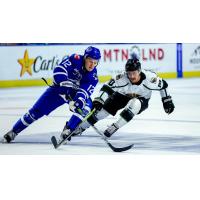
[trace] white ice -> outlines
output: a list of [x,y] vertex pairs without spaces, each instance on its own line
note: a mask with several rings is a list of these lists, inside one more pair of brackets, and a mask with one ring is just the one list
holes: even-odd
[[[175,112],[168,116],[163,109],[161,100],[158,92],[154,92],[149,103],[149,108],[141,114],[134,117],[132,121],[113,135],[110,141],[113,145],[119,147],[134,143],[134,148],[121,154],[145,154],[193,154],[200,154],[200,78],[193,78],[189,79],[172,79],[168,80],[170,94],[172,95],[175,106]],[[49,115],[37,121],[19,134],[13,142],[9,144],[0,144],[0,154],[13,155],[15,154],[20,155],[52,155],[56,154],[63,155],[72,155],[115,154],[105,143],[95,131],[91,128],[84,132],[82,136],[73,137],[71,141],[66,145],[61,146],[59,149],[55,150],[50,141],[52,135],[59,137],[61,131],[65,123],[69,118],[71,114],[68,109],[68,105],[63,105]],[[0,141],[6,132],[10,130],[15,122],[30,108],[47,87],[29,87],[23,88],[0,89]],[[116,120],[118,116],[112,117],[111,116],[95,124],[102,132],[110,124]],[[100,84],[96,89],[93,97],[96,95],[101,86]]]

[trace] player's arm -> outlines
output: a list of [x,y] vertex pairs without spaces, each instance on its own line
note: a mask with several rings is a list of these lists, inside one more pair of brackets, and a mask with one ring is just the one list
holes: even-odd
[[145,87],[152,90],[158,90],[160,92],[161,98],[163,105],[163,107],[166,113],[169,114],[173,112],[175,107],[173,103],[172,98],[168,91],[168,83],[163,79],[157,76],[157,74],[152,72],[147,72],[147,78],[149,81],[149,85]]
[[166,89],[168,86],[167,82],[163,79],[157,76],[157,74],[155,72],[147,71],[145,73],[147,81],[146,84],[142,85],[146,88],[150,90],[155,90],[160,91]]
[[69,74],[72,73],[73,67],[72,56],[69,57],[61,61],[61,63],[57,66],[55,68],[53,72],[53,82],[55,86],[60,86],[62,90],[65,90],[67,94],[69,89],[73,89],[77,87],[76,86],[73,82],[69,80]]
[[163,107],[165,111],[167,114],[171,114],[174,110],[175,107],[173,102],[172,99],[172,98],[168,91],[168,85],[166,81],[165,80],[161,80],[164,82],[165,87],[164,87],[160,90],[161,100],[162,98]]
[[167,114],[171,114],[174,110],[175,107],[173,102],[172,99],[172,98],[168,91],[168,84],[165,80],[160,78],[161,77],[157,77],[157,79],[159,83],[158,82],[158,87],[160,90],[161,99],[163,104],[163,107],[165,111]]
[[115,79],[111,79],[111,80],[104,84],[100,90],[98,96],[94,98],[93,103],[93,107],[97,110],[101,110],[104,104],[104,103],[109,97],[110,96],[115,92],[115,86],[116,84]]
[[81,82],[80,86],[77,90],[77,92],[75,96],[72,101],[71,101],[69,105],[70,105],[70,110],[74,112],[75,112],[77,108],[82,109],[85,107],[86,101],[87,99],[91,97],[92,93],[93,93],[96,86],[98,82],[98,79],[96,78],[92,79],[90,79],[87,83],[83,82]]

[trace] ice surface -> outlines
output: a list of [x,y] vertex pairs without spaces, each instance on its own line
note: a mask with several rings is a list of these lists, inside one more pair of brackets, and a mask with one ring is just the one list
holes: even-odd
[[[200,154],[200,78],[195,78],[191,79],[174,79],[168,80],[169,86],[169,90],[173,98],[175,106],[175,112],[168,116],[163,109],[161,100],[158,92],[154,92],[149,103],[149,108],[141,114],[137,116],[128,124],[119,130],[113,136],[110,141],[114,146],[125,146],[129,144],[134,143],[136,147],[122,154],[159,154]],[[18,135],[13,143],[9,144],[0,144],[0,154],[23,155],[31,154],[36,155],[52,155],[56,154],[63,155],[86,155],[101,154],[105,155],[110,154],[115,154],[93,130],[92,128],[88,129],[84,134],[73,138],[68,145],[64,145],[55,151],[50,141],[51,135],[59,136],[66,120],[68,120],[71,114],[68,109],[68,105],[63,105],[49,115],[37,121]],[[30,87],[28,88],[0,89],[0,140],[6,132],[10,130],[12,126],[33,104],[47,87]],[[102,131],[110,124],[116,120],[117,116],[113,118],[111,116],[99,122],[95,125]],[[101,85],[99,85],[95,91],[94,95],[95,97]]]

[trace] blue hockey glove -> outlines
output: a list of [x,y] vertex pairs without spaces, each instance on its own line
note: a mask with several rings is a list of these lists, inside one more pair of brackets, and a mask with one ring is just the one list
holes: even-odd
[[81,98],[79,98],[75,101],[70,101],[69,104],[69,108],[72,112],[76,112],[77,113],[78,112],[79,114],[79,108],[81,111],[84,107],[85,105],[85,100]]

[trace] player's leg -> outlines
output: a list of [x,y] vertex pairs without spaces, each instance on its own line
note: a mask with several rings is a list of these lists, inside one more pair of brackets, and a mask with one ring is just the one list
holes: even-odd
[[[100,111],[95,111],[85,122],[81,123],[83,119],[78,115],[74,114],[70,120],[71,121],[67,122],[62,133],[61,134],[61,139],[66,139],[73,130],[73,134],[70,136],[74,136],[82,134],[82,133],[92,125],[93,125],[98,121],[105,118],[109,115],[109,113],[103,109]],[[69,137],[68,139],[70,142],[71,138],[71,137]],[[72,123],[75,122],[74,124]],[[72,124],[71,126],[69,125]],[[73,129],[72,127],[73,125]]]
[[81,127],[79,127],[81,131],[83,131],[90,127],[90,126],[95,124],[99,121],[105,118],[111,114],[109,113],[103,108],[99,111],[100,110],[96,110],[87,120],[88,121],[86,121],[79,126]]
[[146,109],[148,108],[148,101],[150,100],[143,98],[132,98],[134,99],[130,100],[125,108],[120,114],[120,115],[119,119],[110,126],[104,131],[104,135],[108,137],[109,137],[113,134],[120,128],[126,124],[130,121],[131,121],[134,116],[141,113],[142,112]]
[[[96,111],[88,118],[86,122],[82,123],[77,129],[77,131],[83,131],[88,128],[92,125],[93,125],[99,121],[105,118],[110,115],[114,116],[117,112],[119,110],[125,106],[129,102],[130,98],[121,94],[117,92],[116,92],[111,95],[110,95],[102,106],[103,107],[99,109],[99,106],[97,106]],[[95,105],[97,103],[94,103],[94,107]]]
[[[91,111],[92,107],[92,100],[90,98],[86,100],[86,103],[84,107],[81,111],[81,113],[77,112],[72,115],[72,116],[66,124],[64,128],[62,133],[61,134],[61,139],[65,139],[70,134],[73,130],[74,132],[72,136],[74,136],[80,134],[84,131],[81,127],[78,127],[78,126],[89,112]],[[70,138],[67,139],[70,140],[71,140],[71,136]]]
[[55,89],[51,88],[48,88],[41,96],[29,111],[25,114],[16,122],[11,130],[6,134],[4,136],[5,141],[9,143],[10,142],[22,131],[25,129],[35,121],[44,116],[45,115],[47,115],[58,107],[65,103],[65,101],[57,94]]

